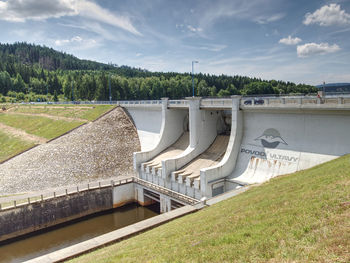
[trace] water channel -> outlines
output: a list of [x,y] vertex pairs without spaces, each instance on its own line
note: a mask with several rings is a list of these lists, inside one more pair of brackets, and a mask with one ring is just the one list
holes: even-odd
[[136,204],[131,204],[107,212],[85,218],[63,226],[52,228],[51,230],[29,236],[7,244],[0,244],[0,262],[22,262],[57,250],[89,239],[126,226],[154,216],[159,214],[159,203],[148,207],[142,207]]

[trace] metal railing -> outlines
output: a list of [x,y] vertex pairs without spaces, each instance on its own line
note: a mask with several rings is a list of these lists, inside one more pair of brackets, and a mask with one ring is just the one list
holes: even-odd
[[200,105],[202,107],[228,107],[228,108],[232,107],[232,99],[230,98],[218,98],[216,99],[202,99]]
[[338,106],[336,107],[347,105],[345,106],[350,106],[350,98],[346,97],[328,97],[324,98],[311,96],[297,97],[299,96],[291,97],[270,97],[248,98],[241,98],[241,106],[246,107],[261,107],[292,106],[299,107],[303,105],[308,106],[317,106],[317,107]]
[[110,180],[112,181],[101,181],[85,184],[87,185],[74,186],[66,188],[59,189],[55,191],[47,192],[39,194],[34,194],[27,197],[20,197],[17,199],[9,201],[4,201],[0,203],[0,211],[34,203],[41,202],[52,199],[75,194],[83,192],[88,191],[110,187],[118,186],[134,182],[132,177],[116,181]]
[[133,177],[134,182],[138,184],[154,190],[158,192],[168,196],[176,200],[181,201],[187,204],[193,205],[198,203],[200,201],[191,197],[187,196],[171,190],[167,188],[154,184],[139,178]]
[[31,102],[15,103],[18,104],[25,104],[46,105],[60,105],[77,104],[98,105],[102,104],[105,105],[158,105],[162,104],[162,100],[125,100],[127,101],[122,100],[120,101],[68,101],[48,102]]
[[186,100],[169,100],[168,103],[168,107],[188,107],[188,101]]
[[13,200],[9,201],[4,201],[0,203],[0,211],[15,208],[22,206],[31,204],[41,202],[52,199],[77,194],[82,192],[105,188],[118,186],[130,183],[136,183],[138,184],[154,190],[186,204],[190,204],[192,205],[198,203],[199,201],[195,199],[163,187],[135,177],[131,177],[116,181],[113,180],[109,181],[101,181],[85,184],[87,185],[74,186],[67,188],[57,189],[59,190],[44,193],[36,194],[26,197],[19,197]]

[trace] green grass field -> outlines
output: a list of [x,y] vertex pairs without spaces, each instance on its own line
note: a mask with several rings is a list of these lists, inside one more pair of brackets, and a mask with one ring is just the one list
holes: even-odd
[[[11,111],[11,114],[7,114],[6,111],[0,113],[0,123],[7,125],[30,134],[38,136],[47,139],[47,140],[55,138],[89,121],[93,121],[106,112],[114,108],[112,105],[2,105]],[[11,136],[6,133],[0,131],[0,161],[3,161],[33,146],[35,144],[27,139],[16,136]],[[48,117],[55,116],[74,118],[78,118],[77,120],[71,119],[53,119]],[[29,116],[25,115],[17,114],[16,113],[34,114]],[[49,116],[36,116],[36,114],[40,114],[51,115]]]
[[55,120],[44,117],[36,116],[27,116],[11,114],[11,115],[0,114],[0,122],[6,125],[19,129],[23,130],[28,133],[31,134],[48,139],[52,139],[84,123],[79,121],[69,121],[69,122],[61,120]]
[[113,108],[113,106],[109,105],[39,105],[17,105],[11,109],[11,112],[25,113],[38,114],[47,114],[47,115],[64,117],[84,119],[88,121],[92,121],[94,120],[104,113]]
[[304,171],[301,171],[291,175],[281,176],[259,186],[253,187],[244,193],[195,213],[175,220],[139,235],[75,259],[70,262],[350,262],[350,157],[349,155]]
[[0,152],[0,162],[1,162],[25,150],[35,145],[33,143],[25,141],[13,136],[10,136],[0,131],[0,147],[1,145]]

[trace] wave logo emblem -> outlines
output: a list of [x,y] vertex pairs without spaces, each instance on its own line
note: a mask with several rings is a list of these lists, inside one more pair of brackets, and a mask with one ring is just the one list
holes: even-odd
[[285,141],[281,136],[278,130],[271,128],[269,128],[264,131],[262,135],[256,138],[255,141],[260,141],[263,146],[267,148],[275,148],[280,144],[288,145]]

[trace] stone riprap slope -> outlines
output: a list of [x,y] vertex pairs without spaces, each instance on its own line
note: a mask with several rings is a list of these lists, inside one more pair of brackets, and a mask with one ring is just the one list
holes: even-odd
[[122,108],[118,107],[96,121],[85,125],[49,143],[41,145],[10,160],[0,165],[0,195],[4,195],[9,193],[28,192],[69,185],[117,176],[134,175],[132,164],[132,153],[140,150],[140,145],[136,130],[129,118]]

